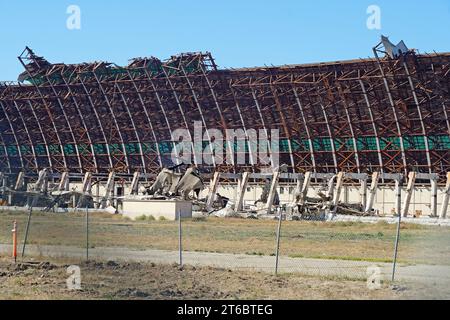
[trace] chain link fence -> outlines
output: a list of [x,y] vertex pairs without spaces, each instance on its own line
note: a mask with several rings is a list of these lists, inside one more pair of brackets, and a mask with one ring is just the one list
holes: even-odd
[[[242,270],[281,275],[292,273],[335,280],[379,281],[392,284],[394,252],[398,239],[398,250],[394,284],[415,283],[426,288],[447,283],[450,273],[450,233],[448,227],[436,227],[402,223],[398,230],[398,225],[381,221],[376,223],[350,222],[286,221],[284,215],[275,214],[273,219],[262,220],[206,217],[197,217],[172,221],[144,216],[131,220],[122,216],[82,209],[75,212],[55,213],[45,213],[36,208],[32,213],[23,211],[0,211],[0,250],[3,256],[10,256],[12,252],[12,232],[14,220],[17,224],[18,260],[56,258],[83,262],[87,260],[141,262],[170,265],[209,267],[238,271]],[[27,224],[30,217],[27,237]]]

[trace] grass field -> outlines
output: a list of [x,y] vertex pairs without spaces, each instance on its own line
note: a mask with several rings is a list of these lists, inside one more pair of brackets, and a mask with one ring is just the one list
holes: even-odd
[[[182,269],[175,265],[161,265],[149,263],[123,263],[111,261],[94,261],[84,262],[65,260],[43,260],[21,263],[14,265],[10,259],[0,258],[0,300],[11,299],[37,299],[41,300],[52,299],[74,299],[78,300],[89,299],[165,299],[209,299],[232,300],[259,299],[378,299],[434,299],[440,297],[435,288],[426,287],[416,284],[402,284],[393,289],[386,283],[378,290],[368,290],[365,281],[360,281],[290,274],[276,277],[270,274],[245,271],[238,272],[224,269],[206,267],[200,268],[188,266]],[[77,263],[81,271],[81,290],[69,291],[66,284],[67,274],[67,266]]]
[[[381,222],[376,224],[350,223],[300,222],[282,222],[281,256],[296,257],[351,260],[361,260],[377,262],[391,262],[393,252],[396,226]],[[273,255],[275,251],[277,221],[209,218],[201,221],[189,220],[183,221],[183,250],[194,251],[228,253],[237,253],[253,255]],[[178,250],[178,222],[162,221],[129,221],[118,215],[98,214],[90,214],[90,247],[127,247],[137,249],[155,249]],[[418,263],[450,265],[450,228],[404,224],[401,228],[399,255],[400,261],[413,264]],[[65,245],[84,247],[86,238],[84,214],[45,214],[37,212],[33,214],[28,243],[38,245]],[[26,213],[10,212],[0,212],[0,243],[11,244],[11,232],[13,220],[17,220],[19,228],[19,242],[22,241],[27,217]]]

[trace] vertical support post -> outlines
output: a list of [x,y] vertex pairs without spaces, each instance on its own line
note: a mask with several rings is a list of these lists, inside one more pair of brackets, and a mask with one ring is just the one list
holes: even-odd
[[344,172],[339,172],[337,177],[336,188],[336,194],[334,195],[333,202],[334,207],[335,205],[335,210],[333,211],[336,211],[336,207],[339,203],[339,201],[341,193],[344,180],[345,174]]
[[14,220],[12,232],[13,240],[13,251],[12,255],[14,259],[14,263],[18,262],[17,261],[17,231],[18,233],[17,226],[17,222],[18,221]]
[[92,175],[90,172],[86,172],[83,180],[82,187],[82,196],[80,197],[75,209],[79,208],[86,197],[86,195],[91,193],[92,183]]
[[273,176],[269,193],[266,205],[267,213],[267,214],[271,214],[272,210],[273,200],[274,202],[275,194],[276,194],[279,181],[280,173],[281,172],[278,171],[274,172]]
[[106,186],[105,194],[101,201],[100,208],[101,209],[106,209],[107,206],[111,199],[111,196],[114,191],[114,184],[115,174],[114,172],[110,172],[110,174],[109,174]]
[[69,185],[68,172],[63,172],[61,176],[60,181],[58,187],[58,191],[68,191],[69,189]]
[[337,179],[337,175],[335,175],[330,179],[328,181],[328,187],[327,191],[326,196],[333,200],[334,199],[335,181]]
[[24,179],[25,177],[24,172],[19,172],[14,188],[14,190],[18,191],[19,190],[24,186]]
[[100,199],[100,184],[98,180],[97,181],[95,190],[95,194],[96,204],[94,201],[94,207],[98,209],[100,206],[100,202],[99,204],[98,199]]
[[215,172],[212,179],[210,183],[210,193],[209,193],[206,205],[206,208],[208,211],[212,209],[213,204],[216,197],[217,192],[219,184],[221,172]]
[[133,178],[131,184],[131,195],[138,195],[139,189],[139,182],[140,174],[139,172],[135,172],[133,176]]
[[89,261],[89,208],[87,203],[86,206],[86,261]]
[[411,200],[412,195],[414,191],[415,182],[417,174],[416,172],[410,172],[408,176],[408,182],[406,192],[406,196],[404,205],[403,210],[403,217],[407,217],[408,215],[409,207]]
[[399,178],[395,180],[395,211],[397,215],[401,215],[401,179],[399,176]]
[[[2,202],[4,200],[3,198],[5,193],[6,187],[7,189],[6,182],[6,178],[3,172],[0,172],[0,189],[2,189],[1,198]],[[3,203],[0,204],[1,205],[3,205]]]
[[34,196],[30,207],[27,221],[24,239],[22,250],[22,259],[25,255],[25,253],[27,242],[30,226],[33,208],[35,206],[38,196]]
[[360,180],[361,185],[360,192],[360,196],[361,206],[362,208],[366,208],[367,204],[367,178],[365,178]]
[[444,192],[444,197],[442,203],[442,205],[440,214],[440,218],[442,219],[446,218],[447,214],[448,204],[449,206],[450,192],[450,172],[448,172],[447,175],[447,181],[446,186]]
[[238,189],[237,200],[235,206],[235,212],[237,212],[242,211],[243,207],[243,202],[246,189],[250,174],[249,172],[244,172],[241,178],[239,179],[238,184]]
[[438,187],[437,183],[438,181],[438,177],[434,175],[432,175],[430,180],[431,182],[431,216],[434,217],[438,217],[437,210],[437,199]]
[[305,177],[300,195],[299,199],[297,201],[298,204],[303,205],[307,196],[308,191],[311,180],[312,174],[312,172],[306,172]]
[[181,212],[182,211],[178,210],[178,222],[179,246],[179,264],[181,269],[183,267],[182,250],[183,252],[182,245],[182,221]]
[[373,207],[374,202],[378,185],[380,174],[379,172],[374,172],[372,175],[371,188],[370,186],[369,193],[369,199],[367,203],[367,205],[365,209],[365,213],[370,213]]
[[400,231],[402,215],[400,214],[398,214],[398,220],[396,234],[395,244],[393,261],[392,272],[392,279],[391,277],[392,284],[395,280],[395,276],[396,268],[398,253],[398,248],[400,237]]
[[1,205],[9,205],[7,200],[5,198],[7,188],[8,190],[7,183],[7,179],[6,175],[2,172],[0,172],[0,181],[2,190],[3,190],[1,194],[1,201],[2,201]]
[[39,172],[39,174],[38,179],[35,185],[34,190],[34,191],[41,192],[46,192],[48,187],[48,173],[47,169],[44,169]]
[[293,196],[293,201],[292,199],[291,205],[293,206],[297,204],[297,199],[299,198],[302,191],[302,187],[304,179],[304,177],[299,176],[297,179],[296,185]]
[[276,252],[275,271],[275,275],[276,277],[278,273],[279,259],[280,243],[281,233],[282,215],[282,211],[281,208],[279,208],[279,213],[278,224],[277,233],[276,248]]
[[[17,177],[16,182],[14,186],[14,190],[17,191],[21,190],[24,187],[25,183],[25,176],[24,172],[19,172],[18,176]],[[10,207],[13,203],[13,195],[11,192],[8,197],[8,204]]]

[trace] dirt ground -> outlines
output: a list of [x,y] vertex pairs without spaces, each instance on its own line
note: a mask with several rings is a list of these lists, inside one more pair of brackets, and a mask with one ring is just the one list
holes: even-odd
[[[293,221],[283,222],[280,255],[294,257],[381,262],[391,262],[393,254],[396,226],[385,223],[371,224],[346,222],[338,223]],[[188,251],[229,253],[273,256],[275,248],[277,221],[208,218],[204,221],[183,221],[183,250]],[[166,221],[129,221],[118,215],[100,214],[91,214],[89,229],[90,247],[126,247],[136,249],[151,249],[178,250],[178,226],[176,222]],[[416,263],[450,265],[450,228],[402,224],[398,261],[406,263]],[[42,245],[64,245],[82,247],[86,245],[85,213],[69,214],[46,214],[34,212],[30,227],[29,244]],[[26,213],[8,212],[0,212],[0,244],[11,244],[11,232],[13,220],[17,220],[19,232],[19,244],[21,244],[26,224]]]
[[[175,265],[157,265],[149,263],[126,263],[114,261],[92,262],[71,261],[68,255],[56,261],[41,255],[38,260],[14,265],[10,259],[0,257],[0,299],[416,299],[448,299],[447,287],[437,291],[438,284],[433,283],[425,285],[400,283],[392,289],[386,282],[380,290],[370,291],[365,281],[347,278],[312,276],[297,274],[274,276],[268,273],[245,271],[234,271],[209,267],[198,267],[186,266],[182,271]],[[294,221],[282,223],[281,256],[285,257],[380,262],[392,262],[396,225],[385,224],[304,222]],[[183,251],[188,252],[205,252],[242,254],[252,256],[272,256],[275,251],[277,221],[209,218],[205,220],[183,220]],[[130,221],[118,215],[91,214],[89,224],[89,248],[130,248],[136,250],[153,249],[174,251],[178,250],[178,223],[169,221]],[[450,265],[450,228],[402,224],[398,261],[411,265],[422,263],[429,265]],[[84,248],[86,244],[86,221],[83,213],[71,214],[55,214],[34,212],[31,222],[28,243],[37,247],[46,245]],[[0,212],[0,244],[11,244],[12,221],[16,220],[18,224],[19,249],[21,248],[26,222],[26,213]],[[69,291],[66,285],[67,267],[74,264],[81,268],[82,291]]]
[[[112,261],[98,262],[78,262],[66,260],[39,261],[33,260],[15,264],[8,258],[2,257],[0,261],[0,300],[11,299],[17,300],[28,299],[46,300],[51,299],[74,299],[78,300],[103,299],[112,300],[131,299],[192,299],[196,300],[211,299],[227,300],[244,299],[307,299],[393,299],[434,298],[432,290],[403,285],[393,288],[384,283],[380,290],[369,290],[364,281],[354,281],[339,279],[293,275],[276,276],[264,273],[246,272],[212,268],[196,268],[188,265],[181,269],[176,265],[161,265],[137,263],[120,263]],[[68,290],[66,280],[69,276],[66,269],[73,264],[79,265],[81,272],[81,290],[75,291]]]

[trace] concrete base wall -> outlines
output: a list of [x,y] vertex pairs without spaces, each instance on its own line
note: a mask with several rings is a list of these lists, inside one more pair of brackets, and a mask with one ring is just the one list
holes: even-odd
[[[416,215],[427,216],[431,215],[431,187],[427,186],[416,186],[413,193],[409,210],[409,215]],[[374,209],[379,211],[380,214],[392,215],[395,205],[395,194],[394,187],[386,186],[380,186],[377,191],[374,204]],[[360,188],[357,186],[344,186],[340,197],[340,201],[351,203],[358,203],[361,201]],[[263,186],[249,185],[244,196],[244,205],[253,204],[262,195]],[[293,200],[295,184],[290,185],[282,185],[277,188],[280,198],[281,203],[288,203]],[[218,193],[229,198],[232,202],[237,197],[237,188],[233,185],[219,185]],[[437,207],[438,215],[441,211],[444,188],[438,188]],[[94,186],[92,190],[93,195],[103,196],[105,192],[104,185]],[[319,190],[320,186],[312,184],[308,191],[308,197],[316,197]],[[123,186],[120,184],[116,184],[115,192],[117,193],[117,188],[123,188],[123,195],[130,195],[130,186],[127,184]],[[76,184],[70,184],[70,189],[81,190],[81,183]],[[200,197],[206,197],[208,193],[208,188],[201,193]],[[406,186],[402,188],[402,200],[404,202]],[[447,209],[447,217],[450,217],[450,204]],[[120,211],[126,210],[119,206]],[[209,181],[204,181],[207,186]]]
[[176,201],[154,200],[124,200],[123,203],[123,208],[121,212],[124,216],[129,218],[134,219],[143,215],[148,217],[151,216],[158,220],[162,217],[168,220],[174,221],[178,219],[178,214],[181,214],[181,218],[192,218],[192,203],[188,201]]

